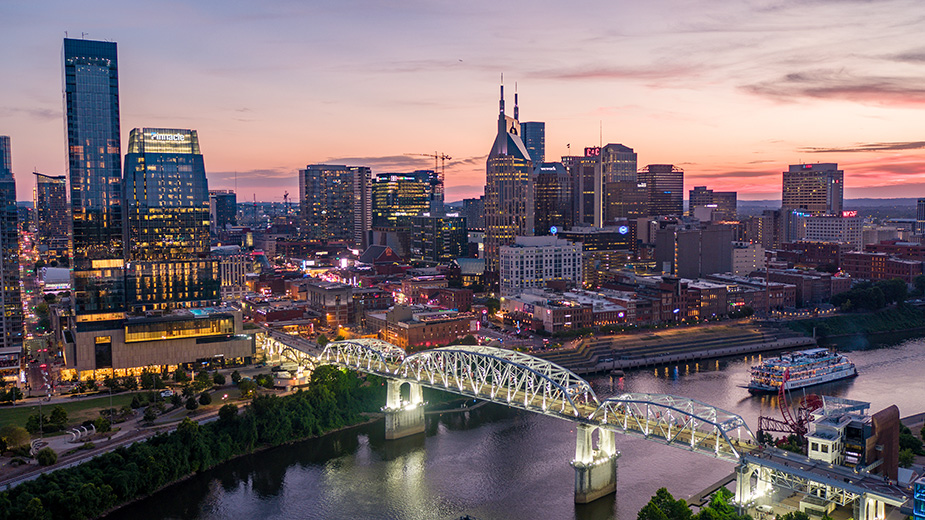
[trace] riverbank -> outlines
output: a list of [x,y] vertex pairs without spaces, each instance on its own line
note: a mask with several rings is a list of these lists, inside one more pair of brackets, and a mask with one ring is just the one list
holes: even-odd
[[173,433],[156,435],[146,442],[139,442],[92,459],[78,466],[41,475],[37,479],[20,484],[11,490],[0,493],[0,520],[19,518],[48,517],[59,519],[97,518],[126,504],[240,456],[318,436],[378,419],[362,413],[376,411],[384,399],[385,385],[378,377],[365,382],[356,375],[330,367],[321,367],[313,373],[312,384],[308,391],[284,396],[258,396],[241,414],[234,405],[220,408],[217,421],[207,424],[197,424],[186,418]]
[[735,324],[713,324],[681,329],[671,329],[662,331],[602,336],[597,336],[583,340],[574,348],[539,354],[543,358],[571,370],[579,375],[663,365],[782,350],[809,348],[816,344],[813,339],[781,327],[756,324],[750,321],[744,320]]
[[897,335],[908,339],[925,336],[925,310],[907,304],[871,313],[841,314],[829,317],[790,321],[786,323],[786,327],[802,335],[812,337],[813,334],[822,345],[852,343],[851,340],[872,338],[876,339],[877,335]]

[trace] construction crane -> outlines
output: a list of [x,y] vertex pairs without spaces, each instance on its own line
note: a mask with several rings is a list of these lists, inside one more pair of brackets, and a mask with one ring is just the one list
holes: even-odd
[[290,211],[288,199],[289,195],[288,191],[287,189],[284,193],[283,197],[284,201],[284,209],[286,217],[288,218]]
[[435,162],[435,166],[434,170],[438,176],[438,182],[434,189],[435,197],[441,205],[444,201],[445,185],[445,161],[453,158],[442,152],[439,153],[435,151],[433,154],[415,154],[409,153],[403,154],[409,156],[421,156],[433,158]]

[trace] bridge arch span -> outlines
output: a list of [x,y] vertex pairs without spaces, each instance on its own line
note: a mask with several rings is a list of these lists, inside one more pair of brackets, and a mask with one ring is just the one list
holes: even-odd
[[367,372],[391,376],[407,354],[404,350],[390,343],[377,339],[362,338],[349,340],[336,341],[328,343],[318,358],[320,362],[337,364],[361,370]]
[[484,346],[465,346],[459,345],[428,350],[406,356],[396,374],[400,377],[416,381],[427,386],[446,389],[453,392],[549,415],[572,418],[585,416],[599,406],[599,400],[588,382],[567,369],[545,360],[519,352]]
[[694,399],[664,394],[626,393],[604,400],[600,405],[587,419],[618,432],[637,436],[727,460],[738,461],[743,453],[757,448],[758,444],[753,434],[741,416]]

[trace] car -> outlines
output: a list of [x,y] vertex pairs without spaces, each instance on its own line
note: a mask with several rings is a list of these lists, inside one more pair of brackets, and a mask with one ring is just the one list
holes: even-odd
[[166,390],[161,391],[160,396],[163,398],[168,398],[173,396],[174,392],[173,391],[169,389],[164,389]]

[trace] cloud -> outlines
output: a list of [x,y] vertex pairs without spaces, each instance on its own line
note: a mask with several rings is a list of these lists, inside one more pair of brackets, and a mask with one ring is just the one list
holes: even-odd
[[862,152],[888,151],[909,150],[925,148],[925,141],[913,141],[909,142],[890,142],[868,143],[859,143],[853,146],[845,147],[824,148],[820,147],[808,147],[800,148],[798,151],[812,153],[839,153]]
[[433,159],[426,157],[413,154],[406,155],[374,156],[340,157],[342,158],[331,158],[324,161],[325,164],[343,164],[351,166],[367,166],[373,169],[374,172],[403,172],[426,169],[433,169]]
[[911,63],[925,64],[925,49],[918,49],[920,50],[915,50],[890,56],[887,58],[897,61]]
[[729,171],[727,172],[699,173],[691,173],[690,177],[697,178],[756,178],[780,175],[780,172],[752,171]]
[[541,79],[575,80],[662,80],[683,77],[687,79],[699,75],[702,69],[692,66],[670,65],[654,65],[642,67],[625,67],[613,66],[586,65],[574,67],[545,69],[529,72],[525,75],[530,78]]
[[31,108],[9,107],[0,107],[0,115],[7,117],[11,117],[19,115],[24,115],[31,118],[44,121],[59,120],[63,119],[63,114],[61,110],[42,108]]
[[838,99],[873,105],[918,107],[925,104],[925,84],[923,78],[892,76],[856,75],[843,70],[816,70],[814,71],[790,73],[776,80],[765,81],[739,87],[749,93],[782,102],[794,102],[802,98],[815,99]]

